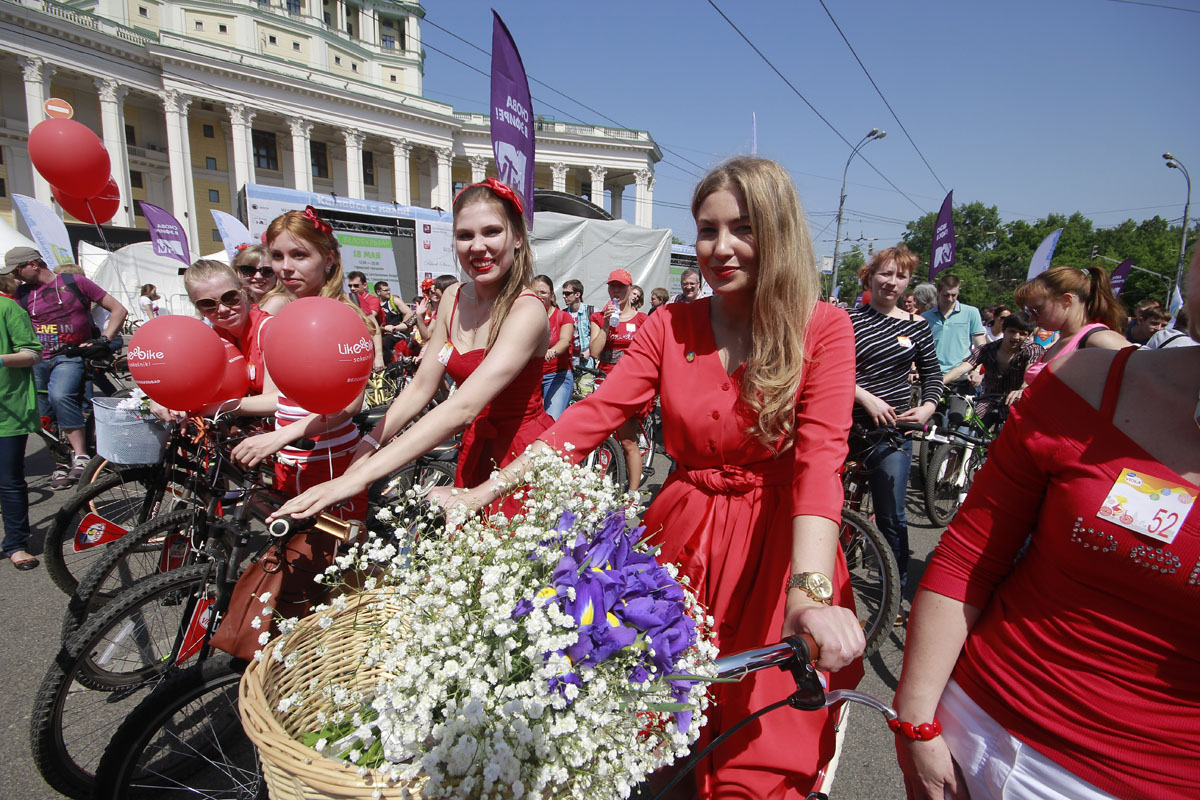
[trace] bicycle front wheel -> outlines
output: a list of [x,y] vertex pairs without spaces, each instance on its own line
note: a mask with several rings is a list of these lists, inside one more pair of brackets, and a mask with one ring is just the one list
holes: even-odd
[[865,657],[875,653],[890,630],[899,611],[901,600],[900,576],[894,555],[878,528],[857,512],[843,509],[839,538],[847,563],[857,614],[866,639]]
[[939,446],[934,452],[925,478],[924,495],[927,516],[935,525],[944,526],[951,522],[973,483],[974,475],[982,465],[986,453],[978,445],[951,442]]
[[96,800],[163,800],[199,797],[227,800],[256,800],[267,796],[256,749],[242,730],[237,705],[240,671],[232,658],[220,655],[181,672],[163,684],[136,709],[115,733],[96,772]]

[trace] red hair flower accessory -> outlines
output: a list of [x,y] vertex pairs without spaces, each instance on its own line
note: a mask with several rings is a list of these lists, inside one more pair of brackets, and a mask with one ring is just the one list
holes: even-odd
[[518,216],[523,215],[523,206],[519,196],[509,186],[494,178],[490,177],[479,183],[473,184],[460,190],[454,199],[454,203],[456,204],[463,191],[472,186],[486,186],[499,198],[512,204],[516,211]]
[[422,293],[428,293],[433,289],[434,285],[434,279],[430,278],[425,278],[421,284],[421,289]]
[[251,246],[247,243],[241,243],[235,246],[235,252],[240,254]]
[[306,218],[310,220],[316,229],[327,236],[332,236],[333,230],[330,224],[320,219],[315,209],[310,205],[305,207],[303,214]]

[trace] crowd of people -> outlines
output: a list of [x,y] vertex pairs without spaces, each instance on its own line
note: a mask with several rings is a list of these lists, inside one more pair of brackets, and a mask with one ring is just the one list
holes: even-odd
[[[902,244],[876,252],[859,273],[863,301],[848,310],[823,300],[805,215],[785,169],[770,160],[743,156],[704,176],[693,195],[698,269],[684,270],[676,297],[657,287],[647,295],[624,266],[613,265],[603,307],[585,304],[583,283],[535,274],[522,197],[495,178],[467,186],[453,200],[453,248],[463,276],[427,280],[415,305],[360,272],[345,273],[333,228],[313,210],[289,211],[269,224],[262,244],[240,248],[231,264],[200,260],[185,272],[186,293],[198,314],[246,357],[252,381],[233,414],[275,418],[275,428],[237,444],[232,457],[248,467],[274,457],[276,486],[292,498],[273,516],[363,518],[368,486],[461,434],[454,490],[435,492],[441,504],[517,512],[530,449],[555,448],[578,460],[614,433],[626,454],[631,490],[641,485],[636,419],[659,403],[664,448],[676,465],[641,518],[660,557],[676,563],[710,613],[722,651],[748,650],[800,631],[815,637],[830,688],[856,685],[865,645],[838,536],[844,497],[839,475],[854,433],[930,420],[948,383],[967,379],[982,391],[980,415],[1002,429],[965,504],[931,557],[909,613],[904,669],[895,700],[897,750],[909,797],[1188,797],[1200,778],[1200,635],[1192,610],[1200,572],[1200,520],[1189,514],[1200,491],[1200,349],[1200,264],[1191,267],[1187,309],[1175,317],[1149,303],[1127,316],[1101,268],[1054,267],[1019,287],[1011,305],[980,310],[962,302],[963,284],[951,273],[908,291],[921,259]],[[120,333],[126,309],[90,280],[51,271],[35,249],[13,248],[2,270],[20,284],[0,301],[0,492],[5,528],[3,554],[19,569],[33,569],[23,464],[26,438],[51,413],[76,452],[54,486],[85,464],[82,370],[64,346]],[[312,414],[277,390],[262,356],[262,340],[279,309],[306,296],[332,298],[358,311],[376,346],[376,368],[399,355],[420,358],[414,377],[367,435],[352,424],[362,396],[337,414]],[[764,716],[738,731],[699,766],[689,797],[803,798],[823,787],[836,750],[838,711]],[[868,454],[876,521],[907,580],[909,547],[905,502],[913,445],[885,440]],[[718,684],[701,745],[795,688],[786,672],[763,672],[736,684]],[[596,368],[603,380],[592,396],[568,406],[575,367]],[[147,318],[163,312],[154,286],[145,286],[138,302]],[[94,304],[110,312],[103,331],[91,329]],[[425,413],[446,378],[457,389]],[[184,411],[154,407],[164,420]]]

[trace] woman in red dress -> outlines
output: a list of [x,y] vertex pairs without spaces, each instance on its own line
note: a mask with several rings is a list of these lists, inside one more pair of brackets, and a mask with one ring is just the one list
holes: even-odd
[[[626,269],[616,269],[611,272],[607,283],[610,300],[601,310],[593,313],[590,319],[590,352],[597,354],[597,367],[607,375],[612,373],[620,358],[624,356],[637,333],[648,319],[648,315],[637,310],[631,302],[632,288],[632,276]],[[630,491],[635,491],[640,487],[642,470],[641,455],[637,442],[638,426],[635,418],[624,419],[615,430],[615,434],[624,452]],[[642,416],[650,411],[652,402],[634,416]]]
[[[454,201],[454,239],[459,265],[471,280],[448,288],[440,303],[450,311],[435,318],[432,336],[414,379],[393,401],[385,417],[364,440],[352,467],[344,475],[307,491],[284,505],[272,518],[290,514],[296,518],[309,516],[358,492],[416,459],[462,430],[463,436],[455,482],[458,487],[476,485],[524,451],[554,421],[544,412],[541,388],[544,357],[549,345],[549,328],[544,304],[530,290],[533,263],[520,198],[503,183],[490,179],[463,189]],[[459,385],[454,393],[386,446],[382,446],[428,406],[445,373]]]
[[[678,563],[715,620],[718,646],[727,653],[769,644],[797,631],[812,633],[821,647],[820,668],[834,671],[832,687],[855,686],[862,674],[860,658],[864,644],[838,539],[842,499],[839,471],[846,454],[854,389],[854,339],[847,313],[820,301],[813,251],[795,191],[785,170],[773,161],[740,157],[720,166],[700,182],[693,199],[699,265],[714,292],[713,298],[663,306],[646,322],[602,388],[570,409],[541,439],[552,447],[572,443],[579,459],[657,393],[661,393],[665,446],[678,465],[643,518],[664,558]],[[698,769],[697,788],[703,798],[802,798],[823,785],[823,771],[835,752],[834,713],[781,711],[759,718],[722,744]],[[795,689],[788,674],[767,670],[736,684],[718,685],[701,744]],[[482,507],[520,479],[527,461],[522,457],[480,487],[454,497],[438,492],[443,502]]]

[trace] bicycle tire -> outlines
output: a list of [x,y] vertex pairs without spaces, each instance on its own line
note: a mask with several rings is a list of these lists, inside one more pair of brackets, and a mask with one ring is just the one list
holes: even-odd
[[255,746],[242,730],[237,704],[241,672],[239,663],[223,654],[175,674],[144,700],[117,730],[96,771],[94,797],[98,800],[171,800],[177,797],[202,797],[223,800],[257,800],[266,797],[266,787]]
[[628,489],[628,474],[624,450],[614,436],[608,436],[585,460],[585,464],[601,470],[602,474],[610,478],[618,489],[624,491]]
[[[78,800],[90,798],[94,772],[110,735],[148,692],[177,665],[174,653],[178,628],[189,616],[189,603],[158,606],[163,609],[176,609],[173,632],[168,622],[155,627],[166,641],[153,649],[144,646],[152,643],[138,631],[122,629],[139,614],[144,621],[150,604],[194,588],[207,578],[208,565],[198,565],[146,580],[100,610],[65,643],[50,666],[36,694],[31,715],[30,735],[31,757],[45,781],[56,790]],[[106,674],[99,670],[94,657],[98,649],[109,662],[124,657],[116,648],[123,642],[140,651],[132,669],[119,676],[110,669]]]
[[130,530],[128,534],[104,548],[87,573],[81,578],[75,591],[68,602],[63,621],[63,640],[75,632],[94,611],[143,579],[169,571],[163,568],[163,548],[171,542],[174,535],[185,534],[190,543],[197,516],[193,510],[185,509],[154,517]]
[[[972,484],[974,475],[982,465],[986,454],[983,448],[958,442],[950,442],[939,446],[932,457],[924,488],[924,498],[927,515],[934,524],[944,526],[951,522]],[[961,464],[962,480],[955,478]]]
[[864,516],[845,508],[842,513],[839,541],[846,559],[858,617],[866,639],[865,657],[874,654],[892,629],[901,604],[900,574],[895,557],[880,530]]

